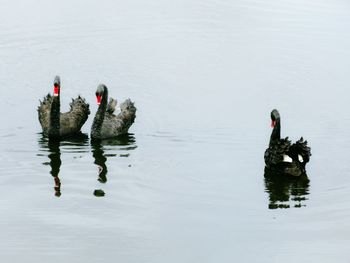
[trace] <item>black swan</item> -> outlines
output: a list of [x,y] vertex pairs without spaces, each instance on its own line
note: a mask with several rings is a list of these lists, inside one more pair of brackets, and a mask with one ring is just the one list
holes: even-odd
[[307,146],[307,141],[304,141],[302,137],[296,143],[292,144],[288,137],[282,140],[280,134],[281,126],[281,122],[279,113],[275,108],[271,113],[271,125],[273,129],[270,139],[269,146],[265,152],[264,159],[265,159],[266,169],[271,172],[285,174],[289,175],[298,176],[305,174],[305,166],[309,161],[311,154],[310,147]]
[[133,123],[135,119],[136,108],[133,102],[129,99],[125,100],[120,106],[121,112],[117,115],[113,114],[117,103],[117,101],[111,98],[107,105],[108,95],[108,90],[106,86],[100,83],[96,91],[97,104],[99,105],[98,109],[94,118],[91,130],[91,139],[105,139],[120,136],[118,135],[126,134],[128,130]]
[[70,111],[65,113],[60,113],[60,92],[61,88],[60,83],[60,77],[56,76],[54,80],[54,92],[52,97],[49,93],[40,104],[38,108],[39,121],[42,127],[43,133],[50,138],[57,138],[66,137],[78,134],[80,132],[81,128],[86,121],[90,113],[89,106],[83,98],[79,96],[70,103]]

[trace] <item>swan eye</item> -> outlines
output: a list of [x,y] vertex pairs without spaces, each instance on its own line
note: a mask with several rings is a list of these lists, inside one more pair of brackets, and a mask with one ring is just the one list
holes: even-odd
[[292,163],[293,161],[291,157],[285,154],[283,156],[283,162]]

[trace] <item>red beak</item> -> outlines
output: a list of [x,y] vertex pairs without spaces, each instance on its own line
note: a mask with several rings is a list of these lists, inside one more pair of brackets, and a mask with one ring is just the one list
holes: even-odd
[[276,121],[275,120],[271,120],[271,127],[273,127],[274,128],[276,124]]
[[54,86],[54,90],[53,94],[54,96],[58,96],[59,94],[59,85],[55,84]]
[[101,104],[102,96],[100,95],[98,95],[96,96],[97,100],[97,104],[100,105]]

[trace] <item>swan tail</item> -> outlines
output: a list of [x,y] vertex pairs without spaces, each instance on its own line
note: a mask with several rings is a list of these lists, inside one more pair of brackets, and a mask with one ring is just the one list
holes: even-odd
[[49,128],[50,117],[50,113],[52,100],[52,96],[49,94],[45,97],[44,97],[43,101],[39,100],[40,103],[39,104],[38,109],[37,107],[39,121],[42,127],[44,133],[47,133]]

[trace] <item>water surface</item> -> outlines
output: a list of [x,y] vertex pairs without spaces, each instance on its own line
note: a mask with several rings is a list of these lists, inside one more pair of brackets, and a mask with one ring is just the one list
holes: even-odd
[[[2,122],[0,129],[0,165],[1,257],[4,262],[116,262],[347,262],[350,255],[350,209],[349,187],[350,120],[348,112],[350,53],[350,4],[345,1],[312,0],[307,2],[299,0],[175,1],[81,1],[0,0],[0,82]],[[42,136],[36,110],[39,100],[52,90],[52,80],[57,73],[62,79],[61,103],[63,111],[68,110],[70,99],[80,94],[90,103],[91,115],[82,130],[85,136],[57,143],[50,142]],[[270,180],[265,178],[263,155],[270,135],[269,112],[278,107],[282,118],[282,135],[295,140],[304,135],[312,148],[312,157],[303,180]],[[101,81],[109,87],[109,94],[121,101],[129,97],[137,104],[137,119],[126,137],[91,145],[88,135],[97,107],[93,93]]]

